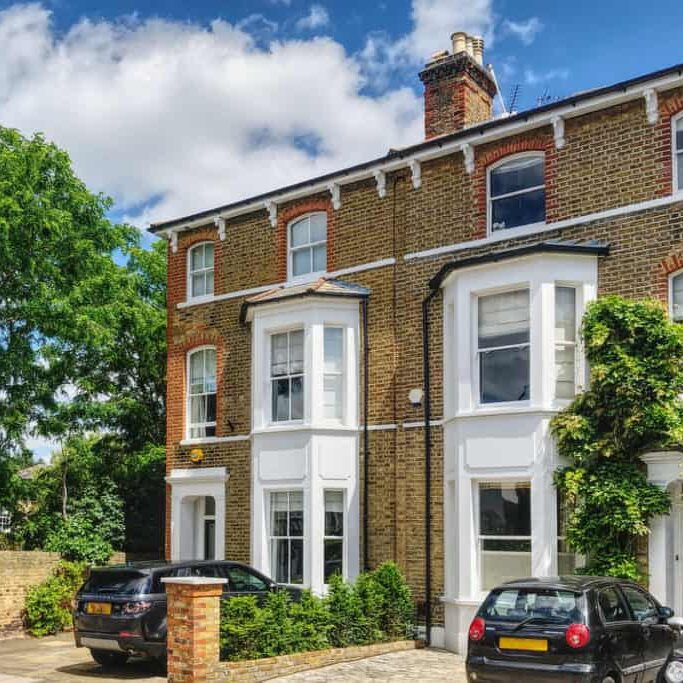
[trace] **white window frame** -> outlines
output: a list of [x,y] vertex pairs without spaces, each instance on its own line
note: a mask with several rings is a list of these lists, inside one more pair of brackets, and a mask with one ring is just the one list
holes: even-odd
[[[575,319],[574,342],[559,342],[555,336],[555,325],[553,324],[552,332],[553,334],[553,365],[555,371],[556,369],[556,356],[558,347],[567,347],[572,346],[574,349],[574,399],[579,394],[582,383],[579,381],[581,370],[581,361],[579,351],[580,346],[579,333],[581,322],[582,313],[580,300],[581,298],[581,283],[572,283],[558,281],[554,283],[553,300],[553,321],[557,311],[556,297],[558,288],[574,289],[574,313]],[[561,398],[557,396],[557,379],[555,375],[553,386],[553,401],[563,406],[570,404],[573,399]]]
[[[327,258],[328,254],[327,250],[329,225],[328,216],[326,211],[314,211],[300,215],[288,222],[287,227],[287,271],[288,281],[295,282],[314,280],[323,275],[327,272]],[[315,215],[320,215],[324,216],[326,225],[326,233],[324,241],[311,242],[297,247],[292,247],[291,241],[292,227],[297,223]],[[312,248],[321,244],[325,245],[326,259],[325,269],[319,271],[315,271],[295,276],[293,272],[293,252],[299,250],[310,249],[312,253]]]
[[471,480],[473,488],[473,503],[475,539],[476,566],[475,583],[478,592],[483,598],[490,589],[483,587],[482,575],[483,569],[482,557],[484,540],[505,540],[509,541],[520,540],[529,541],[529,554],[531,565],[531,573],[533,573],[534,541],[533,506],[533,497],[530,501],[530,536],[516,536],[482,535],[480,526],[480,516],[481,506],[480,491],[482,485],[492,485],[529,484],[530,498],[533,493],[533,480],[528,476],[513,476],[498,478],[494,477]]
[[546,225],[547,219],[543,221],[529,224],[520,225],[510,228],[502,228],[497,230],[493,230],[492,219],[493,221],[492,210],[494,198],[491,197],[491,176],[492,172],[510,162],[524,158],[538,158],[544,160],[544,184],[501,195],[495,198],[496,201],[501,199],[526,193],[546,188],[545,177],[545,165],[547,161],[545,153],[541,151],[529,151],[508,155],[489,166],[486,173],[486,193],[487,201],[486,205],[487,217],[487,232],[488,236],[495,234],[505,234],[509,233],[514,236],[515,231],[533,231]]
[[680,152],[682,159],[683,157],[683,149],[679,150],[677,149],[676,136],[676,128],[679,121],[683,120],[683,112],[681,112],[671,118],[671,140],[672,162],[672,194],[683,193],[683,187],[678,187],[678,179],[679,161],[678,157]]
[[[270,426],[277,426],[291,424],[299,424],[303,423],[306,415],[306,394],[307,370],[306,343],[307,331],[305,326],[294,326],[286,328],[267,331],[268,338],[266,347],[267,355],[267,382],[268,386],[266,394],[268,402],[267,409],[268,420],[267,421]],[[302,369],[301,373],[283,375],[276,377],[272,377],[272,345],[274,336],[286,334],[288,338],[288,364],[289,362],[289,335],[294,332],[302,332],[303,340],[303,352]],[[276,420],[273,411],[273,385],[274,381],[286,378],[290,380],[289,420]],[[291,378],[302,377],[302,397],[303,405],[301,418],[291,418]]]
[[[194,244],[187,249],[186,264],[186,300],[195,302],[205,300],[209,300],[213,298],[215,293],[215,267],[216,247],[215,242],[209,240],[205,240]],[[214,253],[214,265],[210,268],[203,268],[193,271],[191,266],[192,260],[192,252],[199,248],[208,244],[212,245]],[[195,296],[193,295],[192,286],[192,276],[195,274],[210,272],[209,271],[213,272],[214,277],[212,293]]]
[[[216,358],[216,418],[218,418],[218,386],[219,382],[218,369],[218,352],[216,346],[210,345],[203,345],[190,349],[186,354],[186,389],[185,406],[186,418],[185,422],[186,426],[186,438],[194,442],[198,441],[215,439],[215,436],[210,436],[198,437],[192,436],[192,428],[205,427],[212,427],[217,428],[217,421],[213,421],[195,424],[191,422],[191,399],[193,395],[191,393],[191,356],[199,351],[214,350]],[[210,393],[200,394],[203,395],[210,395]]]
[[[323,418],[325,422],[335,424],[342,424],[345,420],[346,390],[346,350],[347,346],[346,333],[346,328],[341,325],[329,324],[323,325],[323,366],[322,370],[323,414]],[[326,329],[337,329],[341,331],[342,338],[341,361],[341,370],[338,372],[327,372],[325,369],[325,341],[324,337]],[[341,377],[340,398],[340,415],[336,418],[324,417],[324,411],[325,407],[324,402],[325,380],[327,376]]]
[[[674,314],[674,294],[673,283],[676,278],[683,275],[683,269],[680,269],[668,275],[668,308],[669,316],[672,321],[675,321]],[[677,321],[683,323],[683,319],[681,321]]]
[[[477,292],[472,292],[472,348],[474,352],[472,360],[472,386],[474,391],[473,404],[477,409],[492,410],[503,410],[513,406],[522,407],[531,405],[533,394],[532,380],[533,376],[533,361],[532,332],[534,323],[533,314],[533,294],[531,283],[523,282],[497,289]],[[527,289],[529,293],[529,342],[522,344],[516,344],[507,346],[487,348],[487,352],[509,348],[520,348],[525,346],[529,348],[529,398],[517,401],[508,401],[485,403],[481,402],[481,373],[478,325],[479,321],[478,303],[480,298],[513,292]]]
[[[300,487],[287,487],[283,488],[270,488],[264,489],[266,504],[267,552],[267,559],[268,573],[273,580],[278,581],[273,565],[273,541],[285,539],[289,540],[302,540],[302,582],[294,584],[286,582],[279,582],[283,585],[300,588],[307,585],[307,561],[308,557],[307,550],[307,537],[308,527],[307,520],[306,491]],[[272,496],[277,493],[288,493],[288,536],[273,536],[272,519]],[[301,536],[289,536],[289,515],[291,510],[290,497],[291,493],[301,493],[302,500],[303,527]],[[288,579],[291,579],[291,542],[288,547],[290,554],[288,558]]]
[[[217,540],[216,536],[217,532],[217,502],[215,497],[210,495],[206,495],[202,497],[201,506],[201,518],[202,548],[203,560],[217,560]],[[214,558],[206,558],[206,552],[207,550],[205,541],[206,535],[206,521],[214,521]],[[214,502],[214,514],[212,515],[206,513],[206,498],[212,498]]]
[[[347,493],[345,489],[335,488],[323,488],[323,510],[322,529],[323,533],[322,538],[322,584],[326,586],[329,585],[325,581],[325,542],[328,540],[342,540],[342,577],[346,580],[348,576],[347,547],[348,528],[347,527]],[[326,511],[325,500],[325,495],[329,492],[342,494],[342,516],[343,536],[328,536],[325,532],[325,515]]]

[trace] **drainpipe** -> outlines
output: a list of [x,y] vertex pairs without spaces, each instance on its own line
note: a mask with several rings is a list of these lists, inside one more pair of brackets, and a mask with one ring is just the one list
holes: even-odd
[[364,445],[363,468],[363,517],[362,521],[363,535],[363,563],[364,571],[369,571],[369,545],[368,526],[369,512],[368,508],[369,502],[369,429],[368,425],[369,387],[369,350],[368,327],[368,300],[366,296],[362,301],[363,369],[363,441]]
[[432,616],[432,586],[431,577],[432,573],[431,550],[431,528],[432,524],[431,515],[431,414],[429,336],[429,318],[430,304],[440,290],[436,288],[431,290],[422,303],[423,385],[424,417],[425,481],[425,616],[426,643],[430,646],[431,640]]

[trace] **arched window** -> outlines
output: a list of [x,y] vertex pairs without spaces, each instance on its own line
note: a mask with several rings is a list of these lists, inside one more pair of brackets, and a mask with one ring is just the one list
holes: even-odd
[[672,133],[673,137],[673,141],[674,185],[674,191],[683,191],[683,113],[672,122],[673,129]]
[[193,246],[189,251],[188,256],[188,298],[193,299],[213,295],[214,289],[214,246],[212,242],[204,242]]
[[524,154],[502,162],[490,169],[488,183],[488,222],[491,233],[507,229],[545,223],[545,160],[543,154]]
[[679,322],[683,322],[683,271],[680,271],[670,277],[670,286],[669,290],[670,310],[672,320]]
[[326,248],[327,234],[327,215],[321,212],[306,215],[290,223],[288,228],[289,268],[290,279],[301,277],[311,274],[325,273],[327,265],[327,252]]
[[188,418],[188,436],[192,439],[216,436],[216,394],[217,390],[216,373],[216,350],[212,347],[203,347],[192,351],[188,355],[188,406],[187,410]]

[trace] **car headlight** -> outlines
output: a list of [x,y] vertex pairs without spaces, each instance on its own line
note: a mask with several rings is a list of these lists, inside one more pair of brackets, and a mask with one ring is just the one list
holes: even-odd
[[683,683],[683,662],[676,660],[669,662],[666,668],[665,673],[665,678],[668,683]]

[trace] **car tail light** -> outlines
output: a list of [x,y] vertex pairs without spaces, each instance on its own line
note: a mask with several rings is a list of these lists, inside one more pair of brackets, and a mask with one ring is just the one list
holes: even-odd
[[123,604],[122,609],[122,613],[128,616],[132,616],[144,613],[151,608],[152,604],[151,602],[141,601],[135,602],[130,602]]
[[565,636],[568,646],[574,649],[578,649],[587,645],[590,639],[590,631],[588,627],[583,624],[573,624],[568,627]]
[[483,618],[477,617],[472,622],[469,628],[469,639],[476,642],[482,640],[485,634],[485,622]]

